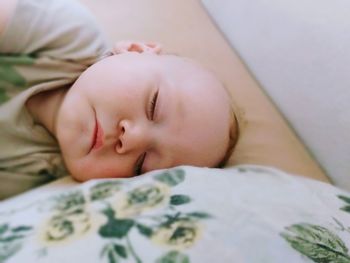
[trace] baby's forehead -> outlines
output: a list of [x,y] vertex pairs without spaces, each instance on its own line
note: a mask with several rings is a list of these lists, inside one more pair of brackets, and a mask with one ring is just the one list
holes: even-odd
[[142,54],[130,52],[130,53],[115,55],[105,58],[92,67],[101,68],[96,70],[104,73],[111,72],[116,77],[121,77],[117,72],[129,73],[134,75],[141,74],[141,75],[148,74],[150,75],[155,74],[161,78],[173,81],[178,84],[198,86],[202,88],[214,88],[214,90],[218,88],[223,88],[221,81],[215,76],[216,75],[198,62],[192,59],[172,54]]
[[[167,67],[171,70],[176,70],[180,73],[186,74],[189,73],[201,76],[201,80],[204,81],[216,82],[216,84],[220,84],[221,86],[221,82],[213,72],[199,62],[190,58],[186,57],[176,56],[178,55],[165,54],[167,55],[158,56],[162,64],[163,62],[163,66]],[[186,75],[188,76],[186,77],[192,77],[190,76]]]

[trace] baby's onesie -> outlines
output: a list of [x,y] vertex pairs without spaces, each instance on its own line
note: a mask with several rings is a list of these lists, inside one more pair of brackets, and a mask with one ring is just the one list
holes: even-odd
[[40,185],[60,177],[67,175],[57,142],[53,136],[42,126],[36,124],[24,105],[29,97],[42,91],[70,86],[82,72],[106,52],[107,48],[107,42],[97,25],[92,15],[80,4],[73,0],[19,0],[14,13],[0,39],[0,200]]

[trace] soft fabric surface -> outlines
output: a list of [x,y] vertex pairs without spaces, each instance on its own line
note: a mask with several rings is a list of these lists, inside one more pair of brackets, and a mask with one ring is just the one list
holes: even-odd
[[350,109],[349,105],[350,97],[349,87],[350,77],[348,70],[350,59],[350,50],[348,44],[350,40],[350,20],[349,16],[350,2],[345,0],[329,1],[325,0],[287,1],[270,1],[220,0],[216,1],[202,0],[204,4],[224,34],[243,59],[259,82],[290,122],[293,127],[335,183],[339,186],[350,190],[350,153],[349,149],[350,133]]
[[299,140],[263,93],[258,85],[235,53],[212,23],[199,1],[193,0],[181,0],[173,1],[151,0],[147,1],[135,0],[126,1],[118,0],[80,0],[96,17],[112,43],[119,40],[131,39],[135,40],[157,41],[163,44],[165,51],[175,53],[195,59],[213,70],[229,89],[233,96],[239,117],[241,135],[234,155],[230,160],[229,165],[238,164],[258,164],[274,166],[293,173],[316,178],[326,181],[326,176],[309,154]]
[[185,167],[177,167],[173,169],[153,172],[141,177],[128,179],[97,180],[78,185],[67,178],[62,184],[47,186],[9,200],[0,204],[0,262],[114,262],[251,262],[350,262],[350,194],[327,184],[290,175],[275,169],[258,166],[239,166],[228,170]]
[[38,120],[29,113],[26,103],[35,94],[50,90],[56,90],[73,84],[77,77],[107,51],[106,43],[97,26],[93,15],[77,2],[69,0],[52,1],[30,0],[18,0],[15,10],[0,38],[0,196],[0,200],[22,192],[67,175],[60,148],[57,141],[47,129],[38,124]]

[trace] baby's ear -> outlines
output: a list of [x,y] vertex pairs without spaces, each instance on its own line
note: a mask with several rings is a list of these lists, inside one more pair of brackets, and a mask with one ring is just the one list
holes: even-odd
[[122,42],[118,42],[113,46],[112,53],[115,54],[119,54],[131,52],[144,53],[148,53],[159,54],[162,52],[162,48],[160,44],[159,43],[149,42],[129,41],[120,41]]

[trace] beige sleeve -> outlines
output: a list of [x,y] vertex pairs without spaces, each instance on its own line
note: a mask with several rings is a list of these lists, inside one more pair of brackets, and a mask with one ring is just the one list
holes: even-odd
[[107,48],[105,36],[95,21],[94,17],[80,4],[74,0],[59,0],[55,1],[39,0],[19,0],[13,14],[0,38],[0,53],[5,54],[29,54],[35,57],[48,57],[62,60],[88,62],[103,54]]
[[17,4],[17,0],[0,0],[0,38],[3,33],[15,10],[15,8]]

